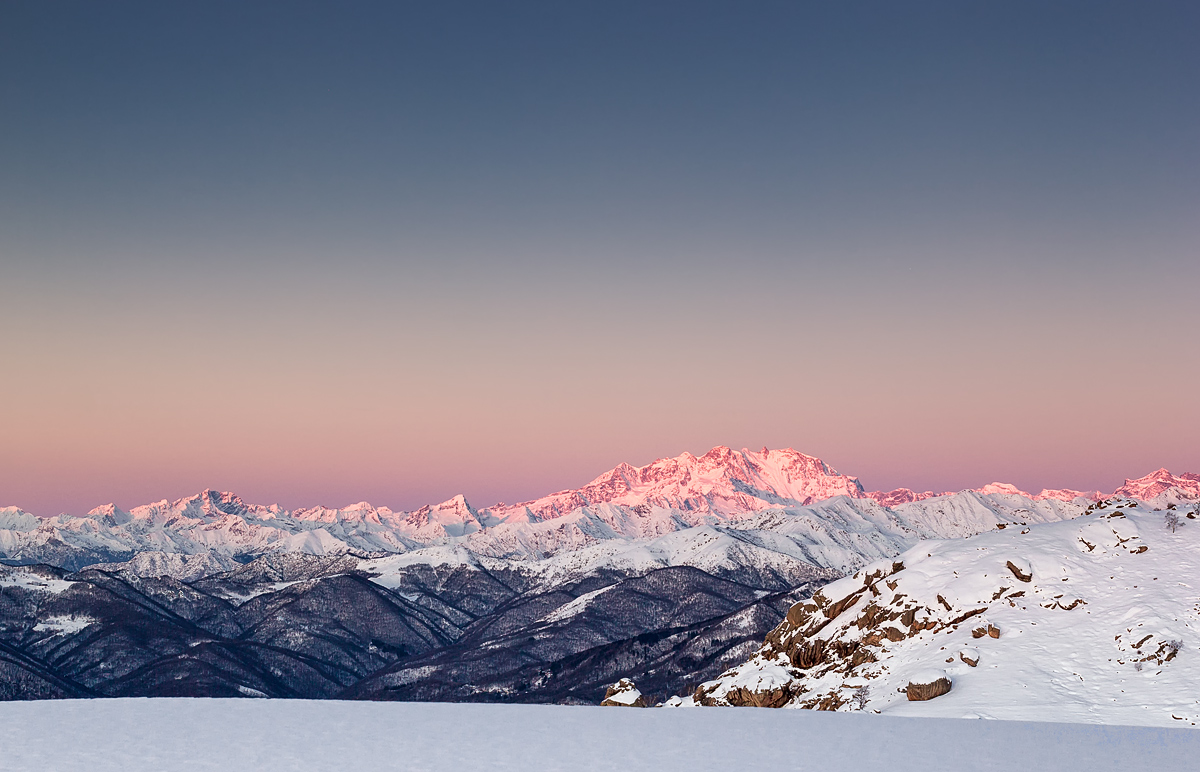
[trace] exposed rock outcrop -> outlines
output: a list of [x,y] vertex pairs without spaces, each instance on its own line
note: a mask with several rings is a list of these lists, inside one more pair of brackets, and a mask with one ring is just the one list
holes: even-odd
[[[1097,502],[1085,515],[1073,521],[999,530],[965,540],[925,542],[903,554],[900,561],[879,561],[819,589],[810,599],[794,604],[751,660],[698,687],[692,701],[701,705],[765,705],[848,711],[856,689],[870,688],[873,709],[929,700],[956,689],[955,711],[969,692],[974,709],[991,715],[998,705],[1017,705],[1036,684],[1004,671],[1015,663],[1056,651],[1054,663],[1072,662],[1072,680],[1053,682],[1057,692],[1042,699],[1086,706],[1094,703],[1094,683],[1111,690],[1111,702],[1121,706],[1130,687],[1126,677],[1129,667],[1147,674],[1147,688],[1158,682],[1149,668],[1178,668],[1188,649],[1188,630],[1181,618],[1197,613],[1187,585],[1170,579],[1193,555],[1189,537],[1160,528],[1161,511],[1128,499]],[[1140,596],[1173,609],[1171,619],[1143,615],[1146,608],[1132,601]],[[1154,557],[1173,550],[1174,559]],[[930,677],[926,669],[932,665],[940,669]],[[1080,635],[1091,643],[1081,650]]]
[[604,700],[600,704],[604,706],[633,707],[647,707],[646,701],[631,679],[623,678],[607,689]]

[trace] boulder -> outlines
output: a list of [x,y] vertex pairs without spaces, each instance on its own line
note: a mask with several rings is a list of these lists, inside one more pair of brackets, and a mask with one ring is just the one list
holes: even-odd
[[906,690],[908,701],[926,701],[947,693],[952,689],[952,682],[944,671],[937,670],[933,671],[926,671],[916,674],[910,681]]
[[604,706],[635,707],[648,707],[641,693],[636,687],[631,679],[623,678],[607,689],[604,700],[600,704]]

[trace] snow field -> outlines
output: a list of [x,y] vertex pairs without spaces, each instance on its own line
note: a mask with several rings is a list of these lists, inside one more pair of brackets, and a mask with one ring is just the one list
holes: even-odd
[[767,709],[667,710],[430,703],[369,703],[322,701],[166,699],[117,699],[0,703],[0,769],[69,772],[145,772],[165,770],[226,770],[287,771],[403,769],[415,772],[485,770],[653,770],[657,772],[746,769],[886,770],[890,772],[1000,770],[1192,770],[1200,757],[1200,731],[1177,729],[896,717]]

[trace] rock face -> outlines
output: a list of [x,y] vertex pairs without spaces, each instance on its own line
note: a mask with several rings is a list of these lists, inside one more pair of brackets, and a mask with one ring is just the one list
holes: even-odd
[[633,681],[627,678],[623,678],[607,689],[604,700],[600,704],[604,706],[633,707],[647,707],[644,697],[636,687]]
[[759,691],[753,691],[745,687],[737,687],[729,692],[726,699],[731,705],[741,707],[755,707],[778,708],[786,704],[792,696],[791,690],[785,686]]

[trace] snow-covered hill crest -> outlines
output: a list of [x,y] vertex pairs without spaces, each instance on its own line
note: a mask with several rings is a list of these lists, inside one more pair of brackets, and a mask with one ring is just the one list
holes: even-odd
[[[810,601],[797,603],[750,661],[699,687],[689,702],[710,705],[760,705],[841,710],[864,709],[904,715],[1174,725],[1200,723],[1200,609],[1194,582],[1200,562],[1200,521],[1196,505],[1158,510],[1128,498],[1094,504],[1078,519],[990,531],[964,540],[923,542],[893,560],[879,561],[822,588]],[[944,678],[951,691],[929,700],[910,700],[909,684],[927,684]]]

